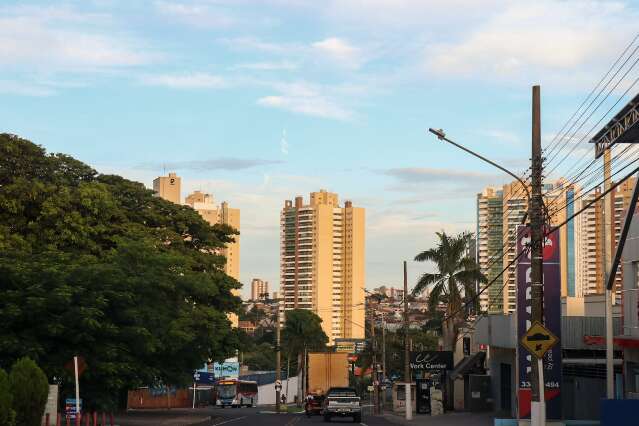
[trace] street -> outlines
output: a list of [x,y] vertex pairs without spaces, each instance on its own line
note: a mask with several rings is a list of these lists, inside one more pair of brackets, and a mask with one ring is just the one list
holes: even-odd
[[[314,416],[309,418],[303,413],[290,413],[276,414],[270,409],[260,407],[257,408],[223,409],[217,408],[208,408],[192,410],[185,409],[161,410],[141,410],[131,411],[123,416],[116,417],[116,424],[122,426],[148,426],[152,425],[175,426],[195,425],[200,426],[214,426],[230,424],[234,426],[273,426],[316,425],[324,423],[322,416]],[[361,424],[365,426],[374,426],[391,425],[394,424],[383,417],[368,415],[364,415]],[[335,418],[331,423],[352,423],[351,418]]]

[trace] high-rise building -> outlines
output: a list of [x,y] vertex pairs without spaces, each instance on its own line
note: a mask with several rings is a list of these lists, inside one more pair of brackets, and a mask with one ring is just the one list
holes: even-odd
[[[583,297],[590,294],[596,294],[599,288],[603,289],[602,284],[603,280],[601,256],[601,245],[602,241],[601,233],[602,229],[598,224],[601,220],[601,203],[597,202],[585,210],[579,215],[575,217],[574,227],[575,231],[575,262],[576,266],[575,277],[575,297]],[[575,201],[575,211],[579,211],[595,199],[601,192],[598,187],[595,192],[587,194]]]
[[[476,241],[476,258],[481,271],[485,274],[489,282],[493,281],[501,271],[503,262],[495,261],[495,256],[501,256],[501,250],[503,242],[503,190],[489,187],[477,196],[477,218]],[[503,299],[500,293],[504,279],[498,280],[480,295],[480,311],[492,313],[503,313]]]
[[336,338],[364,338],[365,236],[365,210],[347,201],[340,207],[337,194],[321,190],[310,194],[310,203],[305,205],[302,196],[296,197],[294,201],[286,200],[281,215],[281,275],[280,288],[285,310],[298,309],[310,309],[322,319],[322,325],[331,345]]
[[[219,206],[215,205],[213,195],[199,191],[195,191],[186,197],[186,203],[200,214],[209,224],[213,225],[219,223],[228,225],[239,231],[240,229],[240,210],[229,207],[227,202],[222,202]],[[239,281],[240,259],[240,235],[233,235],[234,242],[228,243],[222,253],[226,258],[225,273]]]
[[[200,214],[209,224],[214,225],[218,223],[229,225],[236,230],[240,231],[240,213],[239,209],[230,208],[227,202],[222,202],[220,206],[215,205],[213,195],[199,191],[195,191],[186,197],[186,203]],[[225,273],[239,281],[240,263],[240,244],[239,235],[233,235],[234,242],[227,243],[226,247],[222,250],[222,254],[226,257]],[[228,316],[234,327],[237,327],[238,319],[236,314],[232,314]],[[239,291],[234,289],[233,293],[239,297]]]
[[255,301],[259,300],[268,299],[269,295],[269,287],[268,282],[258,278],[254,278],[251,282],[251,300]]
[[181,178],[174,173],[169,173],[168,176],[160,176],[153,180],[153,189],[158,196],[168,201],[170,201],[176,204],[181,204]]
[[[477,196],[477,257],[480,269],[487,277],[490,286],[480,297],[480,308],[490,313],[513,313],[516,308],[516,262],[512,262],[517,257],[516,240],[516,232],[528,210],[528,202],[526,192],[520,183],[516,181],[504,185],[501,189],[489,187]],[[561,275],[562,295],[575,290],[575,275],[576,271],[574,237],[574,225],[562,227],[560,231],[560,241],[562,261],[562,271]],[[543,189],[545,205],[554,203],[561,208],[568,202],[568,207],[560,209],[552,218],[552,224],[557,224],[573,213],[573,202],[576,192],[574,186],[559,180],[544,185]],[[503,275],[499,277],[503,270]]]

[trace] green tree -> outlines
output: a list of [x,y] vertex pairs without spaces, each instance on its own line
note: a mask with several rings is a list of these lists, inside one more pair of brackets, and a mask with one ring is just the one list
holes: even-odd
[[301,402],[303,398],[301,384],[305,382],[305,370],[306,360],[304,355],[309,351],[325,351],[328,338],[321,327],[322,319],[310,310],[300,309],[294,309],[286,312],[286,317],[284,326],[282,330],[282,345],[288,355],[288,358],[298,358],[298,378],[302,379],[298,388],[298,402]]
[[0,426],[13,426],[15,423],[15,412],[13,409],[13,400],[9,381],[9,377],[3,369],[0,369]]
[[16,415],[16,424],[23,426],[40,426],[44,412],[48,396],[49,386],[47,378],[45,374],[37,365],[34,361],[28,358],[21,358],[12,366],[9,378],[13,400],[12,404]]
[[80,381],[86,408],[112,408],[120,393],[134,387],[158,383],[181,385],[189,382],[192,372],[209,359],[220,360],[232,354],[237,346],[238,336],[231,329],[227,314],[239,310],[239,298],[231,293],[241,284],[224,273],[225,259],[220,253],[238,232],[225,225],[211,226],[193,209],[163,200],[139,183],[111,175],[99,175],[87,165],[63,154],[49,154],[42,148],[16,136],[0,134],[0,325],[0,366],[8,366],[24,355],[36,360],[49,377],[59,377],[62,395],[72,393],[72,376],[63,366],[76,355],[82,355],[88,366]]
[[442,334],[443,346],[445,350],[452,350],[460,328],[467,320],[468,312],[462,305],[472,300],[477,307],[475,286],[477,282],[486,282],[486,276],[482,274],[476,261],[468,255],[468,246],[472,237],[472,233],[463,233],[453,236],[448,236],[445,232],[437,233],[439,240],[437,247],[426,250],[420,253],[414,258],[418,262],[429,261],[434,263],[437,269],[437,273],[424,273],[420,278],[412,291],[413,295],[418,295],[428,288],[430,289],[429,298],[430,313],[435,311],[440,303],[445,304],[445,319],[442,323]]

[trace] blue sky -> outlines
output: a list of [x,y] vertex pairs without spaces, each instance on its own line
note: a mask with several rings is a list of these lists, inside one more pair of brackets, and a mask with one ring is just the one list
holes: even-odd
[[[277,287],[279,262],[279,212],[284,201],[325,187],[367,209],[367,287],[401,284],[401,261],[432,245],[435,231],[475,230],[475,194],[487,185],[506,182],[502,175],[427,134],[428,127],[443,127],[451,137],[518,171],[526,169],[530,150],[530,86],[542,84],[542,131],[545,142],[551,139],[633,36],[639,8],[625,1],[389,0],[238,0],[148,1],[86,0],[82,1],[3,1],[0,13],[0,129],[26,137],[54,152],[66,152],[106,173],[116,173],[148,184],[166,168],[183,176],[183,195],[194,189],[204,190],[242,210],[241,280],[247,284],[253,276],[265,278]],[[411,263],[411,282],[429,266]]]

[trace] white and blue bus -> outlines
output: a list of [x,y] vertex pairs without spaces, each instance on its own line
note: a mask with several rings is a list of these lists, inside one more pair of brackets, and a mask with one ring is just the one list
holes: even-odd
[[245,381],[234,379],[224,379],[217,382],[216,387],[216,396],[217,398],[216,405],[224,408],[228,406],[235,407],[239,407],[243,406],[250,407],[258,404],[258,384],[254,381]]

